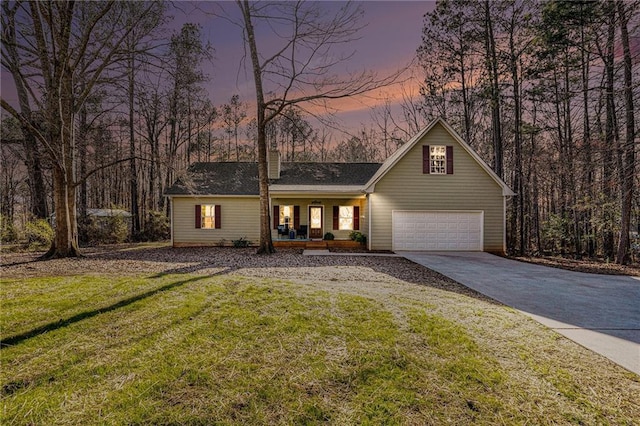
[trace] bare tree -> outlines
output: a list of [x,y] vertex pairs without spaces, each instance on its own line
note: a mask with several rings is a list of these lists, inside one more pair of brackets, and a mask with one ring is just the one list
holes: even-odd
[[227,161],[231,161],[231,145],[232,139],[235,143],[235,150],[236,156],[235,161],[240,161],[240,152],[238,143],[239,129],[242,122],[246,117],[246,107],[239,99],[239,95],[234,94],[231,98],[228,104],[224,104],[221,109],[222,111],[222,120],[224,124],[225,132],[228,138],[228,148],[226,156]]
[[[351,3],[340,4],[336,10],[325,9],[320,2],[250,2],[246,0],[237,0],[236,3],[242,14],[242,28],[251,63],[256,92],[258,160],[260,195],[260,239],[258,253],[268,254],[274,252],[271,235],[269,211],[269,183],[267,170],[266,126],[286,108],[293,105],[301,107],[312,103],[326,106],[326,101],[358,95],[389,84],[397,79],[398,74],[383,78],[367,71],[340,74],[340,67],[353,56],[353,52],[345,53],[338,51],[356,38],[361,27],[362,10]],[[283,43],[271,51],[259,50],[255,29],[259,25],[264,25],[275,33]]]
[[[29,87],[22,78],[21,61],[17,38],[18,34],[16,27],[16,15],[21,8],[23,2],[18,1],[13,3],[6,1],[1,6],[2,37],[1,39],[2,55],[1,65],[10,72],[14,80],[21,115],[34,126],[37,126],[32,109],[29,93]],[[23,136],[22,143],[24,150],[24,161],[27,168],[31,199],[31,212],[35,217],[44,218],[48,216],[48,210],[43,172],[42,149],[37,143],[35,136],[29,131],[27,126],[23,124],[22,129]]]
[[[195,24],[189,23],[183,25],[179,33],[173,35],[170,43],[167,68],[170,76],[168,80],[171,87],[168,90],[168,123],[169,137],[166,148],[167,162],[167,172],[165,176],[165,187],[170,186],[174,181],[176,169],[185,168],[189,161],[188,156],[191,151],[193,116],[192,111],[196,109],[198,98],[204,91],[201,84],[207,80],[207,76],[201,71],[201,64],[212,56],[212,47],[207,43],[203,43],[201,39],[201,27]],[[182,166],[178,162],[179,150],[186,144],[186,155]]]
[[[16,46],[21,62],[18,73],[13,77],[26,85],[30,98],[44,114],[46,130],[38,129],[28,117],[11,106],[4,98],[0,99],[1,107],[18,119],[24,127],[44,147],[52,164],[56,224],[55,237],[47,257],[66,257],[79,255],[76,211],[76,189],[78,184],[75,127],[76,115],[99,80],[103,77],[110,66],[124,59],[124,41],[155,5],[150,1],[130,15],[124,4],[113,1],[91,3],[82,8],[82,20],[77,2],[44,1],[21,3],[22,10],[11,18],[18,34]],[[77,79],[81,76],[82,85],[77,85]]]

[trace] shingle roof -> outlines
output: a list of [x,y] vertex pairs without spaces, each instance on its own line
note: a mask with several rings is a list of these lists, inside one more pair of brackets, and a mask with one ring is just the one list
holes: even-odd
[[[200,162],[190,166],[185,176],[177,180],[174,185],[165,191],[166,195],[259,195],[258,171],[257,163],[227,162]],[[308,163],[282,162],[280,179],[272,180],[271,184],[286,185],[297,185],[350,186],[366,184],[382,164],[376,163]]]
[[259,194],[258,171],[257,163],[229,162],[199,162],[191,165],[188,169],[186,175],[178,179],[173,186],[165,191],[165,195],[255,195]]
[[273,184],[284,185],[363,185],[372,177],[381,165],[380,163],[309,163],[285,162],[281,164],[281,174],[280,179],[271,181]]

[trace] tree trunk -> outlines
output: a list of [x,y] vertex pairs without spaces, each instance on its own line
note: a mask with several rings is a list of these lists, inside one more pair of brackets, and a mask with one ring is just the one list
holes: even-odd
[[75,202],[75,188],[72,182],[68,182],[69,171],[61,168],[56,164],[53,169],[53,189],[55,212],[55,237],[49,250],[42,258],[55,258],[76,257],[80,256],[80,251],[78,247],[77,234],[77,220],[75,212],[76,207]]
[[84,105],[79,112],[79,122],[78,127],[79,131],[78,138],[78,145],[80,168],[80,175],[81,179],[79,191],[79,232],[81,232],[79,239],[84,242],[88,240],[87,229],[88,224],[87,219],[88,197],[87,196],[87,180],[84,178],[87,172],[86,157],[86,151],[88,134],[87,109]]
[[500,90],[499,85],[497,55],[489,0],[485,0],[484,4],[485,18],[485,42],[487,70],[490,77],[491,108],[492,124],[492,137],[494,156],[494,170],[500,178],[504,178],[503,163],[503,152],[501,123],[500,104]]
[[257,102],[257,131],[258,153],[258,167],[260,198],[260,238],[258,250],[258,254],[270,254],[275,252],[271,234],[269,186],[267,159],[266,128],[267,123],[260,64],[257,49],[251,15],[249,2],[246,0],[239,4],[243,14],[252,63]]
[[129,119],[129,152],[130,158],[129,162],[130,182],[131,213],[132,227],[132,238],[137,239],[140,233],[140,218],[138,204],[138,186],[137,173],[135,137],[134,120],[135,120],[134,109],[134,93],[135,89],[134,72],[135,60],[133,51],[129,54],[128,87]]
[[614,88],[614,52],[615,30],[615,6],[611,0],[608,3],[609,10],[608,29],[605,59],[605,69],[606,81],[605,88],[606,96],[605,146],[603,147],[602,160],[603,175],[602,190],[604,197],[605,208],[603,214],[603,256],[608,259],[613,259],[614,253],[613,213],[607,205],[613,200],[613,171],[614,169],[613,152],[615,148],[615,141],[614,128],[616,119],[615,115]]
[[[582,78],[583,100],[583,138],[584,160],[586,183],[584,192],[591,205],[593,199],[594,171],[594,165],[592,159],[591,133],[589,111],[589,72],[590,66],[589,52],[586,45],[585,34],[584,13],[582,10],[583,4],[580,3],[581,12],[580,15],[581,23],[580,27],[581,41],[581,62]],[[586,207],[583,218],[586,241],[586,251],[588,257],[593,257],[595,253],[595,247],[592,223],[592,209],[590,205]]]
[[635,137],[632,68],[631,50],[630,49],[628,29],[628,17],[623,0],[619,0],[616,2],[619,15],[621,34],[624,56],[624,80],[625,84],[624,88],[626,120],[626,137],[623,150],[624,152],[624,160],[622,172],[622,189],[621,196],[622,200],[621,213],[621,226],[620,235],[616,258],[616,263],[621,264],[626,264],[630,261],[629,254],[630,242],[629,238],[635,171]]

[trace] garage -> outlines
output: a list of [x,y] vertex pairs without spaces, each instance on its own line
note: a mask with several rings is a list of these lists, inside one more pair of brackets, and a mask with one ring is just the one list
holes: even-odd
[[483,211],[392,211],[392,234],[394,251],[483,251]]

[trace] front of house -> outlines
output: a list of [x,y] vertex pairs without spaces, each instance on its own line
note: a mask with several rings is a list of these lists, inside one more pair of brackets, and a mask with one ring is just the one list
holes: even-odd
[[[269,152],[270,201],[271,227],[274,241],[320,240],[330,235],[337,240],[348,240],[351,232],[358,231],[367,237],[367,248],[371,250],[423,250],[442,251],[451,250],[505,252],[505,211],[506,197],[515,195],[443,120],[435,120],[383,163],[281,163],[277,152]],[[240,238],[254,242],[259,241],[259,196],[257,163],[196,163],[190,167],[187,175],[166,192],[172,203],[172,242],[175,247],[187,246],[229,245]]]

